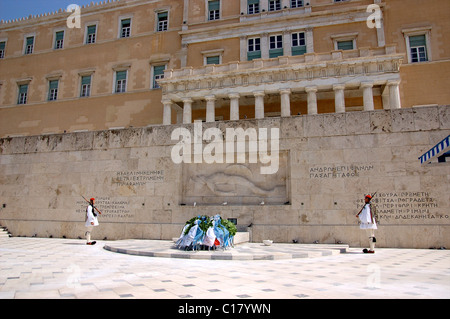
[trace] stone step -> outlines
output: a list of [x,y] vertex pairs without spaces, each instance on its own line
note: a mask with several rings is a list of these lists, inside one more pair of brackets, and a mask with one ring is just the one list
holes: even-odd
[[185,251],[176,248],[173,241],[161,240],[152,240],[130,239],[126,240],[111,241],[105,244],[104,249],[113,252],[134,255],[153,257],[198,259],[219,260],[268,260],[323,257],[325,256],[338,255],[347,252],[349,246],[345,244],[334,245],[330,244],[305,244],[282,244],[277,243],[267,246],[262,243],[244,243],[225,249],[207,250]]
[[0,226],[0,238],[7,238],[11,237],[11,236],[6,227],[4,227]]

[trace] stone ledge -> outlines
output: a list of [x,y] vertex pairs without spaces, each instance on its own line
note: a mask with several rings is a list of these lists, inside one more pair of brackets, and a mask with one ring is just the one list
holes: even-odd
[[[204,129],[211,127],[217,127],[221,129],[228,127],[280,127],[280,139],[338,136],[348,135],[398,133],[416,131],[430,131],[449,128],[450,108],[447,104],[443,106],[431,106],[390,110],[383,110],[352,112],[339,114],[331,113],[297,116],[282,118],[270,118],[233,121],[220,121],[205,124]],[[0,155],[48,152],[85,151],[98,150],[158,146],[169,146],[177,143],[169,138],[173,129],[181,126],[193,131],[193,124],[175,124],[173,125],[158,125],[146,127],[86,132],[79,132],[60,134],[0,138]]]

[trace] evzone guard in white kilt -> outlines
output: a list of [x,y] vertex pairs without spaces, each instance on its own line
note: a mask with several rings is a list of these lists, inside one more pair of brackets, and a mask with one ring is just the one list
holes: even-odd
[[97,241],[91,241],[91,233],[94,227],[98,226],[99,224],[97,217],[97,213],[95,212],[95,208],[94,203],[95,199],[91,198],[88,206],[86,210],[86,213],[85,226],[87,230],[85,234],[87,243],[85,244],[90,245],[95,245]]
[[366,230],[369,237],[369,249],[364,249],[363,252],[366,253],[375,253],[375,245],[376,239],[373,232],[377,229],[376,218],[376,209],[375,205],[371,203],[372,195],[366,195],[364,201],[365,199],[365,204],[361,210],[356,216],[360,221],[360,229]]

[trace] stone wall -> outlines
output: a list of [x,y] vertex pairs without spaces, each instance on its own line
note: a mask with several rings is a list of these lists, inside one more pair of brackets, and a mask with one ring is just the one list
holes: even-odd
[[[276,242],[291,242],[295,239],[303,243],[334,243],[339,241],[355,246],[366,246],[366,235],[359,229],[355,215],[361,209],[364,194],[378,192],[375,199],[380,215],[380,222],[377,234],[377,247],[408,247],[425,248],[443,246],[450,247],[449,227],[450,221],[449,197],[450,165],[446,163],[431,165],[420,165],[418,157],[450,133],[450,106],[441,106],[391,110],[312,115],[281,118],[203,123],[203,130],[213,127],[225,132],[226,128],[279,128],[280,164],[279,177],[261,180],[253,166],[259,163],[219,164],[174,164],[170,154],[178,140],[170,140],[174,128],[183,127],[194,133],[194,124],[161,126],[64,134],[8,138],[0,139],[0,224],[7,227],[14,236],[62,237],[75,238],[84,236],[84,220],[86,204],[82,197],[95,197],[97,206],[104,213],[99,217],[100,225],[92,232],[95,238],[121,239],[126,238],[167,239],[178,237],[185,221],[197,215],[211,215],[220,214],[225,218],[236,218],[241,229],[250,231],[252,242],[270,238]],[[227,188],[236,184],[236,178],[223,187],[219,176],[220,191],[230,191],[227,206],[202,199],[201,189],[196,193],[190,188],[188,175],[214,171],[215,167],[226,173],[248,177],[242,187],[232,192]],[[272,182],[279,186],[279,201],[271,201]],[[255,197],[251,201],[241,200],[249,192]],[[267,191],[250,192],[257,183],[259,188]]]

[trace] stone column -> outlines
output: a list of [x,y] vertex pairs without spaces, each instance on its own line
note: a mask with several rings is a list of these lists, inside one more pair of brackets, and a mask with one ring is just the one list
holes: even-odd
[[189,98],[185,98],[187,99],[183,99],[184,106],[183,109],[183,124],[187,124],[192,123],[192,106],[193,100]]
[[256,119],[260,119],[264,118],[264,91],[256,91],[255,93],[254,91],[255,101],[255,117]]
[[206,122],[214,122],[215,120],[215,101],[216,99],[214,95],[208,95],[210,96],[205,96],[206,102]]
[[164,104],[163,115],[163,125],[170,125],[171,123],[171,113],[172,101],[170,100],[162,100],[163,106]]
[[231,93],[229,94],[230,102],[230,120],[239,120],[239,97],[240,97],[238,93]]
[[336,84],[332,86],[335,93],[335,112],[337,113],[341,113],[345,112],[345,98],[344,94],[345,84]]
[[317,105],[317,96],[316,98],[317,87],[315,86],[309,86],[311,87],[306,87],[305,89],[307,93],[308,113],[308,115],[315,114],[319,113],[318,112]]
[[290,89],[282,89],[281,91],[280,89],[281,101],[281,117],[288,117],[291,115],[290,108],[290,93],[291,93]]
[[392,109],[396,109],[401,108],[401,105],[399,87],[400,81],[398,80],[391,80],[386,83],[389,87],[389,98],[390,108]]
[[363,91],[363,99],[364,111],[373,111],[374,109],[373,93],[372,89],[373,87],[373,83],[371,82],[362,82],[360,85]]

